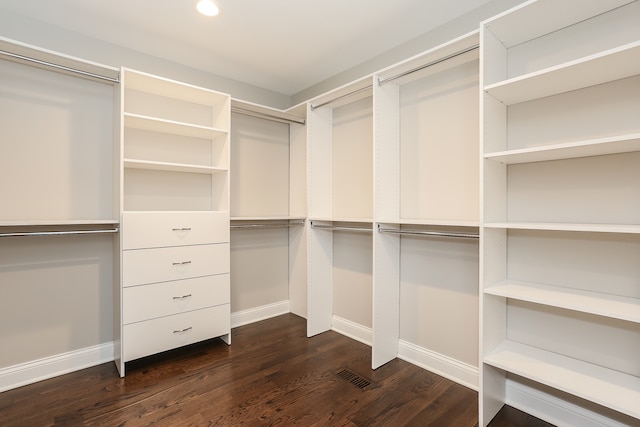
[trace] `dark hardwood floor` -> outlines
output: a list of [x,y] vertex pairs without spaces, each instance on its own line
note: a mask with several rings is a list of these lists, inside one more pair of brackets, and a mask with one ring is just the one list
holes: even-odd
[[[306,339],[306,321],[290,314],[233,329],[231,347],[216,339],[127,364],[127,377],[120,379],[112,362],[5,392],[0,394],[0,426],[22,426],[267,426],[477,426],[477,392],[397,359],[372,372],[370,347],[333,332],[328,332]],[[545,427],[550,425],[506,406],[491,423],[492,427],[518,426]]]

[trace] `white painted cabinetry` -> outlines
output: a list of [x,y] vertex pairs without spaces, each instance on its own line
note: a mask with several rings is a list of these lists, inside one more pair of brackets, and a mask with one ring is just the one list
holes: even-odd
[[125,362],[170,349],[219,336],[230,344],[229,168],[230,99],[227,95],[123,68],[121,72],[122,161],[121,280],[116,292],[115,359],[121,375],[125,374]]

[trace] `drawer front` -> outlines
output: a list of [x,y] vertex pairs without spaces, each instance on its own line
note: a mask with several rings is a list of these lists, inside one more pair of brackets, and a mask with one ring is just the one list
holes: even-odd
[[127,324],[214,306],[230,303],[230,282],[229,273],[220,275],[203,277],[124,288],[123,293],[123,323]]
[[230,272],[230,256],[228,243],[220,244],[131,250],[123,251],[122,273],[123,277],[123,287],[177,280],[228,273]]
[[227,212],[124,212],[122,219],[122,229],[123,249],[132,249],[201,244],[229,242],[229,216]]
[[175,315],[132,324],[123,326],[123,342],[124,360],[129,361],[146,356],[230,333],[230,306],[227,304]]

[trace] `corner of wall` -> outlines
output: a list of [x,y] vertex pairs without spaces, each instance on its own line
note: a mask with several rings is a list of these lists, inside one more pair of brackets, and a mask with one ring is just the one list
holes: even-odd
[[526,0],[493,0],[449,22],[427,32],[401,45],[395,47],[382,54],[320,82],[291,96],[293,106],[326,92],[406,59],[460,36],[478,29],[480,22],[521,3]]

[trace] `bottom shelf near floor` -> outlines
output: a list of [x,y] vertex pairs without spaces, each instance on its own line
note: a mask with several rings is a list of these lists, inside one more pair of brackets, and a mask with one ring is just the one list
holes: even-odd
[[640,378],[544,350],[511,341],[506,341],[484,358],[484,363],[546,385],[618,411],[636,418],[640,418]]

